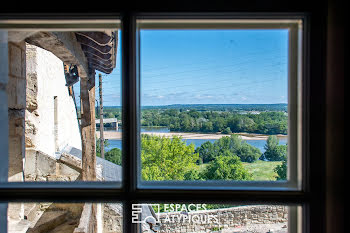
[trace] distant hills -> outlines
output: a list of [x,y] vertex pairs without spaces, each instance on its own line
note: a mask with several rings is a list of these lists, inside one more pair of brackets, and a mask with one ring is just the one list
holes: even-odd
[[[142,106],[141,109],[170,109],[187,110],[194,109],[192,110],[203,111],[238,111],[287,111],[288,109],[288,105],[284,103],[278,103],[276,104],[178,104],[158,106]],[[106,106],[103,108],[122,108],[119,106]]]

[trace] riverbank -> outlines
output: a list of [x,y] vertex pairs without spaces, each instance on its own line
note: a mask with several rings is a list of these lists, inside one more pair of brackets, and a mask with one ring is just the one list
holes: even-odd
[[[167,137],[180,136],[184,139],[219,139],[225,136],[230,136],[226,134],[205,134],[195,133],[173,132],[141,132],[141,134],[156,135],[156,136]],[[235,133],[238,135],[244,140],[267,140],[268,136],[268,135],[255,134],[241,133]],[[106,139],[121,140],[122,138],[122,132],[112,131],[104,131],[104,138]],[[287,135],[277,135],[279,139],[287,139]],[[99,139],[100,135],[100,132],[96,130],[96,135]]]

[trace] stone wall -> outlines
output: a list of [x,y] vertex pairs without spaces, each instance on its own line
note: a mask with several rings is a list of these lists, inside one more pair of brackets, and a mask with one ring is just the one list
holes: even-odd
[[26,148],[36,149],[54,157],[56,152],[68,145],[81,149],[81,140],[79,126],[73,97],[69,93],[65,79],[63,65],[62,61],[50,52],[35,46],[27,44],[26,57],[27,55],[27,97],[25,120],[26,138],[25,137]]
[[288,207],[282,206],[272,206],[260,205],[258,206],[245,206],[210,210],[200,211],[196,211],[185,213],[176,212],[170,213],[160,213],[159,218],[161,222],[160,232],[174,232],[178,233],[193,232],[202,232],[215,231],[238,228],[254,224],[272,224],[285,223],[287,226],[288,218]]
[[7,86],[8,108],[9,130],[9,169],[8,173],[9,181],[23,181],[23,160],[25,152],[24,133],[24,125],[26,102],[26,52],[25,54],[26,46],[25,42],[16,43],[8,42],[8,60],[9,64],[8,69],[8,82]]
[[[23,42],[16,43],[10,42],[8,44],[8,81],[6,91],[7,91],[8,109],[8,181],[12,181],[19,182],[24,180],[23,165],[23,161],[25,154],[25,147],[24,136],[25,122],[26,92],[26,56],[25,52],[26,48],[26,44]],[[17,203],[8,206],[8,216],[12,219],[23,219],[24,207],[22,203]]]
[[80,174],[79,170],[61,161],[54,158],[47,154],[37,150],[33,149],[26,149],[26,160],[24,172],[25,172],[25,180],[28,181],[74,181],[79,180]]
[[121,204],[113,203],[104,203],[106,204],[102,204],[103,208],[103,233],[118,233],[123,232],[123,227],[122,229],[123,223],[122,225],[123,221],[122,212],[123,214],[122,206]]

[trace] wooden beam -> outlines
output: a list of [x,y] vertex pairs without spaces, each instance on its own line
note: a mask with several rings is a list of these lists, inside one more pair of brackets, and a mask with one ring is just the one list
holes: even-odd
[[101,45],[92,40],[89,39],[89,38],[82,36],[78,34],[76,34],[77,41],[81,43],[82,44],[86,45],[90,47],[92,47],[97,50],[101,52],[102,53],[109,53],[112,48],[112,46],[108,45]]
[[83,51],[82,50],[79,42],[76,41],[75,33],[71,32],[42,32],[42,31],[24,39],[27,43],[35,45],[51,52],[65,63],[70,64],[77,65],[79,72],[79,77],[88,77],[88,73],[89,71],[88,66],[88,62]]
[[81,78],[80,83],[81,110],[81,126],[82,148],[82,180],[87,181],[96,181],[96,148],[95,133],[96,129],[95,120],[95,71],[91,72],[88,78]]
[[101,45],[106,45],[110,43],[112,39],[112,37],[104,32],[99,32],[93,31],[95,32],[76,32],[76,34],[78,34],[82,36],[84,36],[88,38]]

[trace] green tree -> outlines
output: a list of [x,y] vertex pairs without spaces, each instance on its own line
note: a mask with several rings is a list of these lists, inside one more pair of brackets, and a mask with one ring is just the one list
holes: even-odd
[[[100,139],[96,138],[96,156],[101,157],[101,152]],[[104,146],[105,148],[109,146],[110,144],[109,145],[108,139],[104,139]]]
[[250,180],[252,179],[252,175],[244,168],[242,163],[239,157],[235,155],[228,155],[231,153],[227,151],[223,153],[226,155],[216,157],[213,161],[211,161],[207,168],[204,170],[203,175],[204,179],[209,180]]
[[242,142],[240,147],[238,150],[237,154],[240,158],[242,162],[247,162],[251,163],[257,160],[261,157],[262,154],[260,150],[257,148],[251,145],[250,145],[246,142]]
[[200,158],[201,158],[203,163],[207,163],[214,159],[215,158],[215,154],[214,145],[209,141],[205,141],[201,146],[197,148],[195,152],[199,154]]
[[113,149],[105,153],[105,159],[109,161],[118,165],[121,165],[122,163],[122,153],[120,149],[118,148],[113,148]]
[[227,150],[230,152],[230,155],[236,155],[240,158],[242,162],[251,162],[249,163],[256,161],[261,155],[261,153],[259,149],[251,145],[250,145],[244,141],[237,135],[232,135],[229,137],[223,137],[220,139],[214,142],[214,151],[216,151],[217,155],[223,154],[224,151]]
[[286,157],[287,151],[287,146],[285,145],[279,145],[279,141],[277,137],[274,135],[270,135],[267,140],[265,147],[264,158],[270,161],[282,161]]
[[232,134],[232,132],[230,128],[231,127],[227,127],[221,132],[224,134]]
[[193,170],[190,170],[184,174],[184,180],[204,180],[202,174],[197,170],[191,169]]
[[161,137],[149,135],[141,135],[141,146],[142,178],[145,180],[185,180],[185,174],[191,170],[195,169],[196,165],[199,155],[195,152],[193,143],[187,146],[181,137],[175,137],[171,138]]
[[204,143],[196,149],[196,151],[202,159],[203,163],[207,163],[215,159],[215,157],[226,154],[223,152],[227,151],[230,153],[227,155],[236,155],[240,158],[242,162],[253,162],[257,160],[261,157],[261,153],[259,149],[241,140],[238,135],[233,135],[227,136],[221,138],[213,143],[208,141]]
[[203,128],[202,126],[204,132],[212,132],[214,128],[213,127],[213,123],[209,121],[208,122],[204,122],[203,124]]
[[276,179],[279,180],[286,180],[287,178],[287,161],[286,159],[284,160],[283,161],[281,165],[277,165],[275,169],[274,170],[277,174]]

